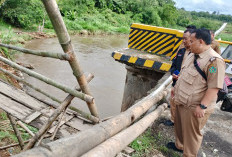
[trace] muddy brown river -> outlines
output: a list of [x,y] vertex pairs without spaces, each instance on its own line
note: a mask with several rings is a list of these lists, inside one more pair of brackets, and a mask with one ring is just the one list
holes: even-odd
[[[72,43],[75,49],[75,52],[82,68],[85,73],[91,73],[95,76],[93,80],[89,83],[89,87],[92,94],[94,96],[100,117],[103,118],[115,115],[119,113],[122,100],[123,93],[126,74],[125,65],[115,61],[111,56],[111,53],[115,50],[127,47],[128,36],[119,36],[114,35],[110,36],[72,36]],[[68,63],[68,62],[55,59],[36,56],[24,54],[19,54],[16,59],[17,61],[30,64],[34,66],[34,71],[44,75],[58,82],[66,85],[73,89],[77,84],[77,82]],[[41,39],[33,40],[29,42],[25,45],[25,48],[36,50],[42,50],[52,52],[56,52],[63,53],[63,52],[57,38],[51,38],[49,39]],[[26,75],[25,74],[25,79],[32,84],[55,96],[61,100],[63,100],[68,94],[51,86],[44,83]],[[88,110],[86,103],[76,97],[72,102],[72,105],[76,107],[85,111],[89,111]],[[27,89],[32,93],[43,99],[52,102],[48,98],[36,93],[33,90]]]

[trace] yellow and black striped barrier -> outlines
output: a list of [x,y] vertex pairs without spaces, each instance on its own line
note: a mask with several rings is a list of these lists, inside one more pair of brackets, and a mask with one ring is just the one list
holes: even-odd
[[153,26],[140,24],[132,24],[131,27],[129,37],[128,48],[133,49],[135,49],[148,52],[154,54],[162,55],[170,57],[171,57],[172,60],[175,56],[175,53],[182,41],[183,32],[182,32],[178,30],[160,27]]
[[113,52],[112,55],[112,57],[116,60],[121,61],[121,62],[129,64],[133,64],[137,66],[146,68],[151,69],[157,70],[164,71],[166,72],[170,70],[171,66],[171,64],[147,59],[142,58],[128,55],[117,52]]
[[[171,61],[176,56],[176,52],[181,44],[182,43],[183,31],[167,28],[153,26],[149,25],[139,24],[134,23],[131,26],[129,37],[128,46],[129,49],[134,49],[135,52],[138,51],[142,54],[145,52],[149,53],[152,55],[157,55],[167,57],[169,57]],[[122,50],[118,52],[116,51],[112,53],[112,57],[116,60],[123,62],[127,64],[134,64],[138,66],[157,70],[164,71],[168,71],[171,67],[171,63],[166,63],[162,61],[158,61],[149,59],[145,59],[146,57],[142,58],[141,54],[139,57],[138,57],[134,55],[127,54],[127,52]],[[232,44],[232,42],[224,41],[219,41],[217,42],[228,44]],[[225,62],[230,63],[232,63],[232,61],[230,60],[225,59]]]

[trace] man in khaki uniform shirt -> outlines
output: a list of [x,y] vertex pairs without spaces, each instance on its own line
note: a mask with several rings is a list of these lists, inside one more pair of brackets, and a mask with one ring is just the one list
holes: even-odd
[[[183,150],[184,157],[196,157],[202,141],[203,136],[201,130],[206,123],[210,115],[213,111],[216,104],[217,94],[218,90],[223,88],[224,77],[225,73],[225,64],[223,60],[220,55],[213,50],[210,45],[211,41],[210,32],[205,29],[197,29],[192,32],[190,39],[191,45],[190,43],[191,54],[187,56],[185,63],[182,67],[180,75],[176,84],[174,88],[174,103],[176,104],[175,129],[175,135],[176,139],[175,144],[176,148]],[[194,65],[194,61],[206,75],[207,81],[203,78],[201,74],[197,71]]]
[[[176,82],[178,78],[178,75],[175,75],[173,72],[176,70],[180,71],[181,67],[184,65],[184,61],[185,61],[190,52],[190,41],[191,29],[186,29],[188,30],[184,31],[183,38],[183,42],[184,48],[180,49],[177,53],[176,57],[173,59],[173,63],[170,71],[173,77],[173,81],[172,85],[171,94],[172,95],[173,95],[173,87],[174,87]],[[174,125],[175,113],[175,108],[176,108],[172,98],[173,97],[171,95],[170,100],[170,105],[171,117],[171,121],[166,121],[165,125],[171,126]],[[179,59],[179,57],[182,57],[182,60]],[[181,51],[184,51],[184,54],[182,54],[183,52]]]
[[211,45],[212,49],[218,53],[220,56],[221,54],[220,46],[219,42],[216,41],[214,37],[214,31],[210,31],[211,35],[211,41],[212,39]]

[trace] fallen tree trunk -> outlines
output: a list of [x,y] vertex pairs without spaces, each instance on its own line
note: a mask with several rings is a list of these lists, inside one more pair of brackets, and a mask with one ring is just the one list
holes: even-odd
[[82,156],[83,157],[111,157],[115,156],[120,152],[135,139],[147,129],[154,121],[156,119],[160,116],[163,111],[167,108],[167,104],[162,104],[164,105],[161,105],[154,111],[137,122],[128,128],[117,134],[106,141],[99,145]]
[[71,136],[49,143],[48,142],[49,150],[43,147],[37,147],[28,151],[16,155],[16,157],[30,156],[39,157],[45,157],[49,156],[60,157],[66,156],[67,157],[75,157],[80,156],[98,145],[116,134],[127,127],[138,118],[142,115],[152,106],[162,99],[168,92],[164,91],[166,87],[170,84],[172,80],[172,76],[170,76],[159,88],[150,94],[146,97],[145,97],[127,110],[118,115],[113,118],[94,126],[91,128],[78,134]]

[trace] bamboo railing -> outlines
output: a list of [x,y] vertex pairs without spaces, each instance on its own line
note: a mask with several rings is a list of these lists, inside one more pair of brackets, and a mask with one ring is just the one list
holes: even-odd
[[98,124],[87,130],[83,131],[78,134],[74,135],[49,143],[48,144],[49,149],[44,148],[39,146],[25,152],[19,154],[14,157],[34,156],[35,157],[45,157],[50,156],[61,157],[65,156],[70,157],[75,157],[80,156],[86,153],[103,142],[109,139],[113,136],[119,133],[133,123],[137,119],[143,115],[146,111],[159,101],[165,96],[167,95],[166,87],[172,82],[172,76],[170,76],[160,87],[150,94],[139,101],[127,110],[112,118],[108,120]]
[[[62,103],[62,101],[58,99],[44,91],[27,82],[23,79],[19,77],[4,69],[0,68],[0,72],[1,71],[13,78],[27,86],[42,94],[47,97],[54,101],[59,102],[57,103]],[[77,107],[69,106],[68,107],[68,108],[76,112],[80,116],[88,120],[89,120],[94,123],[98,123],[100,120],[100,119],[89,114],[76,108]],[[87,82],[90,82],[93,78],[94,76],[91,74],[90,73],[87,77]],[[75,90],[80,91],[80,89],[78,88]],[[53,106],[55,105],[51,106],[57,108],[57,106]],[[74,99],[74,96],[73,97]]]
[[[69,54],[70,58],[69,63],[73,71],[73,73],[77,80],[83,93],[90,95],[91,95],[89,89],[87,85],[87,82],[76,56],[74,52],[74,49],[71,43],[71,40],[59,10],[56,0],[42,0],[48,15],[52,23],[55,30],[61,46],[62,46],[63,50],[66,54]],[[98,114],[96,106],[94,101],[90,102],[87,102],[88,107],[92,115],[93,115],[98,118]]]
[[8,45],[6,44],[0,43],[0,46],[3,47],[10,49],[11,49],[21,52],[28,54],[36,55],[39,56],[43,57],[47,57],[63,60],[70,60],[70,56],[68,54],[64,54],[52,52],[51,54],[51,52],[39,51],[32,50],[18,47],[12,45]]
[[[84,75],[76,56],[74,52],[74,49],[71,43],[70,37],[68,33],[65,25],[56,2],[55,0],[42,0],[48,15],[52,23],[55,30],[61,46],[64,52],[64,54],[60,53],[40,51],[31,50],[1,43],[0,42],[0,47],[4,47],[10,49],[11,49],[25,53],[44,57],[48,57],[56,59],[64,60],[68,61],[73,71],[74,76],[75,76],[80,87],[82,92],[79,92],[64,85],[54,81],[53,80],[35,72],[27,69],[5,58],[0,56],[0,61],[1,61],[9,65],[14,68],[23,72],[44,82],[55,87],[60,89],[68,93],[85,101],[86,101],[87,104],[91,114],[95,117],[97,118],[98,114],[94,99],[91,95],[87,84],[87,81]],[[16,79],[22,82],[23,82],[32,88],[42,93],[51,99],[57,102],[61,103],[57,98],[50,96],[46,93],[42,92],[40,89],[28,84],[24,81],[18,78]],[[80,111],[77,108],[76,111]]]
[[70,88],[57,82],[55,82],[55,81],[40,74],[28,69],[21,66],[1,56],[0,57],[0,61],[4,62],[4,63],[9,65],[14,68],[23,72],[27,74],[44,82],[58,88],[83,100],[87,102],[93,102],[93,97],[77,91]]
[[[24,151],[33,147],[37,141],[41,141],[46,133],[53,123],[61,113],[64,115],[68,107],[78,113],[78,115],[90,120],[95,123],[99,122],[98,114],[96,106],[94,99],[91,95],[88,85],[88,81],[90,81],[93,77],[86,79],[85,75],[84,75],[80,65],[74,52],[74,49],[71,43],[71,40],[57,5],[56,0],[42,0],[48,15],[51,21],[56,33],[60,44],[63,50],[64,54],[51,52],[39,51],[31,50],[1,43],[0,42],[0,47],[4,47],[10,49],[16,50],[24,53],[43,57],[47,57],[57,59],[68,61],[73,71],[73,75],[74,75],[81,89],[72,89],[47,77],[28,69],[21,66],[5,58],[0,56],[0,61],[18,70],[44,82],[57,88],[60,89],[69,94],[66,98],[62,101],[56,98],[18,77],[3,69],[0,69],[3,72],[7,74],[30,87],[46,96],[54,101],[55,101],[61,104],[57,107],[51,116],[47,121],[32,138],[27,145],[23,149],[23,144],[24,143],[20,142],[20,146]],[[74,107],[69,106],[74,97],[80,98],[86,102],[90,111],[91,115],[88,114]]]

